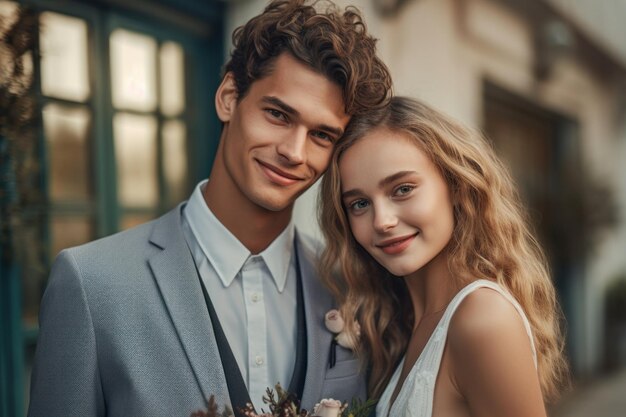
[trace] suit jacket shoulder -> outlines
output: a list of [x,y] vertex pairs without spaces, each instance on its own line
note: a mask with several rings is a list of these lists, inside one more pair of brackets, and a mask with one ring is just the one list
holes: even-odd
[[101,282],[104,273],[112,279],[134,276],[137,269],[145,269],[146,259],[159,252],[159,247],[150,243],[150,238],[156,225],[161,222],[167,217],[173,217],[174,213],[170,212],[160,218],[124,231],[78,246],[66,249],[60,253],[58,257],[67,256],[73,258],[84,279],[92,279],[95,274]]
[[62,251],[55,261],[40,309],[40,329],[31,386],[30,416],[58,416],[79,415],[102,416],[148,415],[155,416],[186,415],[205,406],[208,396],[214,394],[221,404],[227,404],[228,398],[220,360],[212,335],[212,330],[193,263],[182,234],[179,207],[156,220],[129,230],[77,247]]

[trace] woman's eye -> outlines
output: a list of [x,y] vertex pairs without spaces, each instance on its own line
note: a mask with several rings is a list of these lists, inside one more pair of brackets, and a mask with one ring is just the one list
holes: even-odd
[[362,210],[368,207],[369,204],[367,200],[357,200],[349,204],[349,209],[352,211],[357,211]]
[[415,187],[412,185],[402,185],[395,189],[395,195],[402,196],[409,194]]

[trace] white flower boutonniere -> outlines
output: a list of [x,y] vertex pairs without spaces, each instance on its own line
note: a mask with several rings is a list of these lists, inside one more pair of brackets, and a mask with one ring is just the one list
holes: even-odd
[[360,335],[360,326],[357,321],[354,324],[354,335],[352,335],[346,331],[344,319],[339,311],[334,308],[326,313],[325,318],[325,325],[328,330],[335,334],[335,336],[331,344],[330,359],[330,368],[334,367],[336,360],[336,346],[337,344],[345,348],[353,350],[356,346],[357,340]]

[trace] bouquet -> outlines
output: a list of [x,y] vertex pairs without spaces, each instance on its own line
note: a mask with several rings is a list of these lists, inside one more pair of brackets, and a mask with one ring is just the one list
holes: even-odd
[[[263,398],[263,402],[268,405],[268,412],[262,409],[260,413],[256,412],[252,404],[248,403],[245,408],[237,410],[246,417],[367,417],[377,402],[372,399],[362,401],[358,399],[353,399],[350,404],[332,399],[322,399],[311,412],[300,408],[300,401],[296,395],[283,389],[280,384],[276,384],[275,389],[267,388],[266,394]],[[325,324],[327,329],[335,335],[331,343],[330,360],[330,367],[335,366],[335,349],[337,345],[350,349],[355,349],[356,341],[360,335],[360,327],[358,322],[353,323],[352,334],[346,328],[345,323],[340,311],[333,309],[325,314]],[[226,406],[220,411],[214,396],[210,396],[206,411],[196,411],[189,417],[234,417],[233,410]]]
[[[257,413],[250,402],[241,412],[247,417],[367,417],[376,403],[374,400],[362,401],[354,398],[350,404],[331,399],[323,399],[314,408],[312,412],[300,408],[300,401],[297,396],[283,389],[280,384],[276,384],[275,389],[267,388],[266,394],[263,398],[264,403],[268,405],[269,412],[265,412],[262,408],[261,413]],[[227,405],[221,412],[212,395],[208,402],[207,411],[197,411],[192,413],[190,417],[234,417],[233,411]]]

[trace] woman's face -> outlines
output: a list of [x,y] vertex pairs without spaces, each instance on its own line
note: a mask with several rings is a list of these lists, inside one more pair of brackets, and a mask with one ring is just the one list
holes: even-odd
[[407,134],[391,131],[385,128],[377,128],[359,140],[344,152],[339,162],[342,198],[354,237],[364,249],[392,274],[399,276],[407,276],[417,271],[442,252],[450,240],[454,229],[453,206],[447,184],[437,168]]

